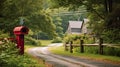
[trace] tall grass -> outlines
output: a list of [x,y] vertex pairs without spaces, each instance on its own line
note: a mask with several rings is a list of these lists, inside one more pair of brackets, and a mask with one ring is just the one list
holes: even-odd
[[[112,56],[116,56],[120,57],[120,48],[110,47],[104,46],[103,49],[103,54],[106,55]],[[97,46],[84,46],[84,52],[87,53],[95,54],[99,54],[98,49],[99,51],[99,47]],[[80,52],[80,48],[78,47],[74,49],[75,51],[79,53]]]

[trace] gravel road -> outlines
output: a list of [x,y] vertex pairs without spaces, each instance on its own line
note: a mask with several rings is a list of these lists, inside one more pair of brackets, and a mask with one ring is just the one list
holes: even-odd
[[47,62],[53,65],[53,67],[120,67],[120,65],[112,64],[108,63],[110,64],[103,62],[101,62],[97,61],[97,62],[93,60],[84,59],[80,58],[71,57],[65,56],[56,55],[49,52],[48,48],[53,47],[58,47],[63,45],[60,43],[55,43],[53,44],[48,45],[50,46],[44,47],[40,47],[30,48],[28,51],[28,53],[39,58],[41,58],[45,60],[45,62]]

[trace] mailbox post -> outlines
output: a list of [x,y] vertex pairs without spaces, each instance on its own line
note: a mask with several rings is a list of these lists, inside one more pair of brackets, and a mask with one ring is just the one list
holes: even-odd
[[27,27],[23,26],[17,26],[19,27],[15,27],[13,31],[16,36],[17,45],[17,49],[18,47],[20,51],[20,54],[24,54],[24,35],[27,34],[28,34],[29,29]]

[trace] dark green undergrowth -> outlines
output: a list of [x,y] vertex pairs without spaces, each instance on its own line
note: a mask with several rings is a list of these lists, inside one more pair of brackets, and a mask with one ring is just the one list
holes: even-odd
[[[116,56],[120,57],[120,48],[111,47],[105,46],[107,47],[103,47],[103,54],[106,55],[112,56]],[[97,46],[85,46],[84,48],[84,52],[87,53],[95,54],[99,54],[99,47]],[[80,47],[79,49],[78,47],[74,49],[76,52],[80,52]]]
[[41,63],[40,65],[37,60],[34,59],[30,56],[26,54],[22,55],[19,55],[19,51],[16,47],[15,43],[14,43],[8,42],[10,43],[1,44],[0,47],[0,67],[45,67],[45,65]]

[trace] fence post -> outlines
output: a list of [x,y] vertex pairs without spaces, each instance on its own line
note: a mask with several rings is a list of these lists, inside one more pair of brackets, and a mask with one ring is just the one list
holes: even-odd
[[73,53],[73,49],[72,51],[73,47],[72,45],[73,43],[71,40],[70,42],[70,53]]
[[68,51],[67,45],[68,43],[67,41],[64,46],[65,46],[65,51]]
[[102,46],[103,42],[103,39],[101,37],[99,40],[99,54],[101,54],[102,56],[103,52],[103,44]]
[[84,46],[83,45],[84,41],[82,40],[80,40],[80,52],[83,53],[84,53]]

